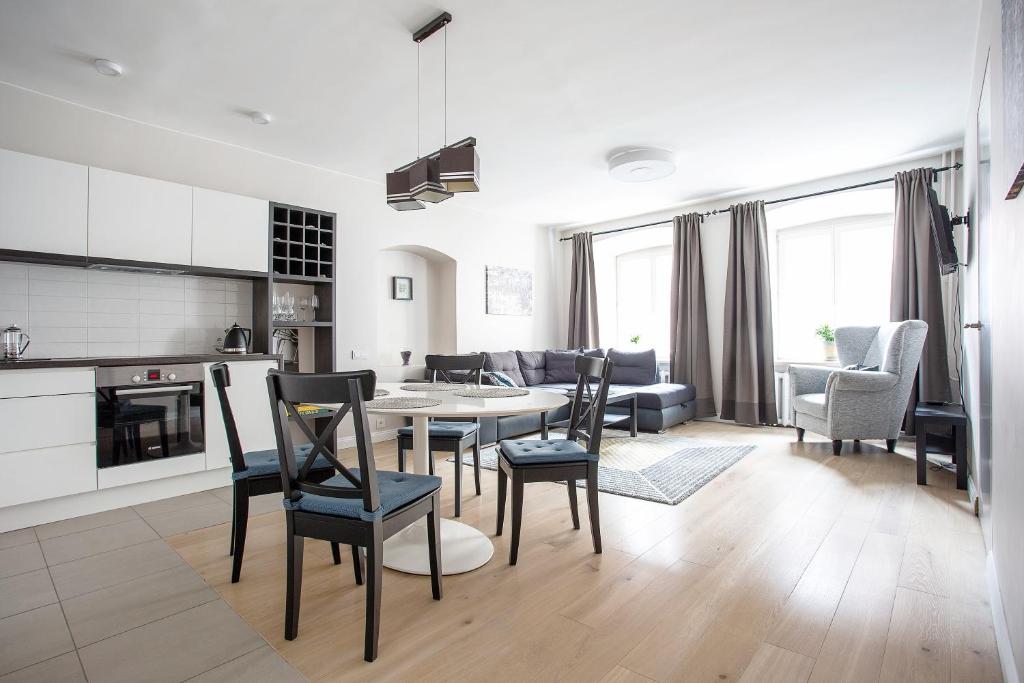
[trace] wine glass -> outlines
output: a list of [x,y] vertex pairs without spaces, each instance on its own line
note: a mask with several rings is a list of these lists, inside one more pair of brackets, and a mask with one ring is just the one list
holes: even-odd
[[306,320],[306,316],[305,312],[309,307],[310,301],[308,297],[302,297],[299,302],[299,308],[301,312],[300,318],[304,321]]
[[281,303],[281,297],[275,292],[272,297],[272,318],[275,320],[280,320],[282,316]]
[[315,321],[316,317],[316,311],[320,304],[319,297],[314,293],[310,298],[310,305],[312,309],[312,316],[311,321]]
[[291,321],[295,321],[295,305],[294,296],[289,292],[284,293],[284,307],[285,319]]

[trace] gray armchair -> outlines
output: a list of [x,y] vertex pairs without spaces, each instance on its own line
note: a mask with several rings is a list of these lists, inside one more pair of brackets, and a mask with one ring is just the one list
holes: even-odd
[[838,328],[835,333],[839,360],[842,367],[871,368],[837,370],[819,366],[793,365],[789,367],[792,421],[797,429],[798,440],[802,441],[806,429],[832,439],[834,455],[840,455],[843,440],[885,439],[888,452],[894,451],[921,356],[928,327],[924,321],[910,320],[874,326]]

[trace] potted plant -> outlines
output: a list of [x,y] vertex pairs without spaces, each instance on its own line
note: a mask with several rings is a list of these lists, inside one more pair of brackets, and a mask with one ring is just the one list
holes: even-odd
[[823,343],[824,357],[825,361],[837,361],[837,352],[835,342],[835,337],[834,330],[826,323],[818,327],[815,331],[816,335],[820,337]]
[[634,335],[630,337],[630,342],[635,345],[638,345],[640,341],[640,335]]

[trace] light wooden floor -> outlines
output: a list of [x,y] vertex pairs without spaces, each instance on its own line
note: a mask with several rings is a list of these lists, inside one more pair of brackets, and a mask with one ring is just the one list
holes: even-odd
[[[379,660],[371,665],[362,661],[364,593],[354,585],[349,555],[335,568],[326,543],[308,542],[299,638],[283,641],[284,557],[283,513],[262,514],[251,521],[242,582],[230,585],[227,524],[173,537],[170,543],[286,659],[313,680],[668,681],[963,681],[1001,681],[984,578],[984,549],[978,523],[948,472],[930,472],[929,487],[917,487],[910,447],[893,456],[871,443],[833,458],[828,441],[795,444],[792,430],[745,428],[713,423],[693,423],[672,430],[682,435],[757,444],[758,449],[681,504],[674,507],[600,494],[604,553],[594,556],[581,495],[582,532],[572,530],[564,485],[528,484],[519,565],[507,566],[507,535],[495,539],[495,559],[474,573],[445,577],[443,601],[431,601],[429,579],[385,571]],[[485,470],[483,496],[464,499],[462,520],[494,535],[496,474]],[[451,463],[442,463],[444,514],[452,511]],[[393,442],[376,446],[379,468],[394,469]]]

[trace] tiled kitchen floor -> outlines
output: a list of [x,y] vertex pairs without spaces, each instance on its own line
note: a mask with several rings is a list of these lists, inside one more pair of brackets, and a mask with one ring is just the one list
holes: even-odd
[[[0,683],[19,681],[236,681],[303,681],[303,677],[279,656],[256,631],[249,627],[163,539],[170,536],[230,521],[231,488],[225,488],[0,534]],[[252,500],[250,515],[281,509],[278,497],[266,496]]]

